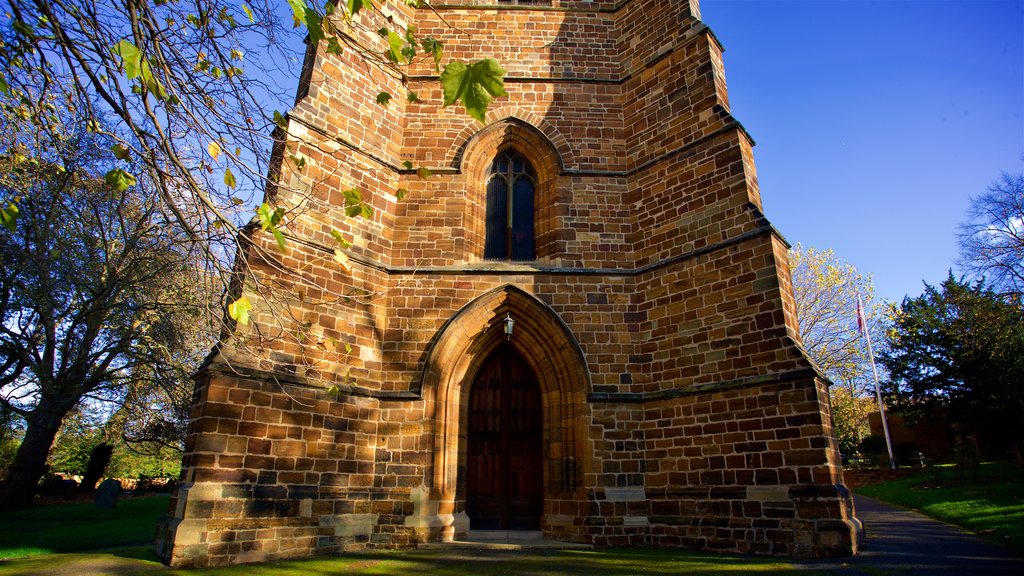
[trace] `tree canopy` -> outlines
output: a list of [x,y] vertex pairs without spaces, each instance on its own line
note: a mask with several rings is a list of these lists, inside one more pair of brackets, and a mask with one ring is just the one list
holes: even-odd
[[938,410],[946,414],[950,422],[971,430],[987,433],[987,442],[990,446],[1011,448],[1024,438],[1024,318],[1019,299],[1001,296],[983,281],[970,283],[951,274],[938,286],[926,285],[923,295],[905,299],[896,311],[887,348],[878,358],[890,375],[885,387],[886,396],[895,410],[913,417]]
[[862,275],[853,265],[840,259],[833,250],[823,250],[797,245],[790,253],[794,291],[801,336],[804,345],[814,361],[834,382],[843,384],[857,395],[872,383],[866,343],[862,334],[858,331],[857,310],[858,294],[864,303],[865,320],[873,333],[879,333],[884,321],[884,304],[874,301],[874,287],[871,277]]
[[984,277],[993,289],[1004,294],[1024,295],[1024,174],[1010,174],[1006,173],[991,185],[986,192],[972,199],[966,221],[960,225],[961,263],[965,269],[980,277]]
[[811,358],[836,385],[831,390],[834,432],[842,453],[851,454],[869,431],[867,416],[875,407],[871,398],[873,381],[866,341],[858,330],[857,299],[859,294],[865,304],[865,320],[872,333],[880,334],[884,320],[883,305],[874,301],[874,289],[871,277],[860,274],[854,266],[840,259],[833,250],[819,250],[797,244],[790,252],[795,302],[802,341]]
[[202,322],[212,301],[200,268],[181,232],[163,219],[155,197],[115,186],[101,176],[109,163],[105,160],[110,141],[71,118],[62,131],[32,128],[22,131],[9,122],[3,134],[7,149],[21,152],[5,156],[0,171],[0,193],[18,199],[18,225],[0,236],[0,315],[0,405],[26,422],[25,436],[13,460],[0,497],[0,507],[31,502],[31,491],[44,470],[47,453],[64,417],[84,401],[124,403],[130,391],[169,390],[188,382],[189,373],[210,345],[209,330],[202,332]]

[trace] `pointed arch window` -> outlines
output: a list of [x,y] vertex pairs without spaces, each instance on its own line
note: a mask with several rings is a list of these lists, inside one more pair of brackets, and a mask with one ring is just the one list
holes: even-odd
[[486,233],[484,257],[488,259],[505,260],[532,260],[536,259],[534,237],[534,197],[536,177],[532,167],[523,157],[510,149],[498,155],[491,167],[488,177],[486,203]]

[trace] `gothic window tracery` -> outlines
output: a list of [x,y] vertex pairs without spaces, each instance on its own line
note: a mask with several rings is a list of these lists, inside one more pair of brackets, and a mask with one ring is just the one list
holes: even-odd
[[534,235],[534,200],[536,181],[534,170],[524,158],[511,149],[499,154],[492,164],[487,181],[485,259],[506,260],[532,260],[536,259]]

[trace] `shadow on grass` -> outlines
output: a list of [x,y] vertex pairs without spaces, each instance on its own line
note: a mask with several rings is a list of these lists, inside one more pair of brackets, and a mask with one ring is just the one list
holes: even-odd
[[183,576],[302,576],[427,574],[445,576],[563,575],[578,576],[707,574],[769,574],[806,575],[814,573],[787,562],[770,559],[660,549],[536,550],[512,551],[466,550],[389,551],[348,553],[338,556],[213,568],[169,570],[158,563],[148,548],[136,547],[99,553],[54,555],[0,562],[0,576],[28,576],[38,574],[57,576],[89,576],[103,574],[142,576],[152,575]]
[[162,496],[122,499],[116,509],[99,509],[90,503],[53,505],[8,512],[0,516],[0,559],[124,546],[148,542],[153,539],[157,518],[166,512],[170,496]]

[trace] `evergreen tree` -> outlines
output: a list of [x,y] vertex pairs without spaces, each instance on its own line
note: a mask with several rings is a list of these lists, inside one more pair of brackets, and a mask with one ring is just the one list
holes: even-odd
[[1024,319],[1020,301],[997,294],[981,280],[973,284],[954,278],[951,273],[938,287],[925,284],[925,293],[915,298],[906,298],[896,311],[887,347],[878,358],[890,375],[885,391],[895,410],[913,419],[946,414],[949,422],[963,433],[979,433],[991,456],[996,456],[1009,449],[1019,449],[1024,436]]

